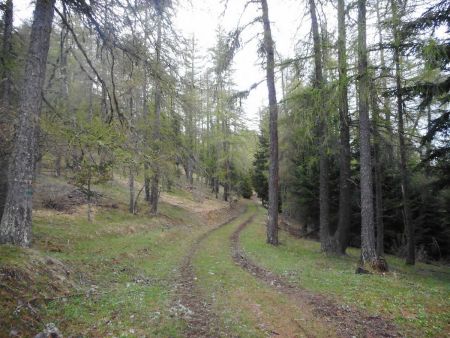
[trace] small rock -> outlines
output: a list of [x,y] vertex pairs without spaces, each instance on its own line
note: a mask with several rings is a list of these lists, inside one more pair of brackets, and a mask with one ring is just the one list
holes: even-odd
[[361,267],[358,267],[355,272],[357,274],[371,274],[370,271],[367,270]]
[[59,330],[54,323],[49,323],[45,325],[45,327],[44,331],[37,334],[34,338],[61,338],[63,337]]
[[13,328],[10,332],[9,336],[12,337],[19,337],[20,335],[18,331],[14,329]]

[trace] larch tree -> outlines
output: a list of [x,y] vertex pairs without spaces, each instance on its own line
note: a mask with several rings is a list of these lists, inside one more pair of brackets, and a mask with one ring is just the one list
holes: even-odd
[[162,24],[164,8],[164,0],[159,1],[155,1],[155,7],[157,19],[157,32],[155,50],[156,55],[155,60],[156,75],[155,78],[154,101],[154,112],[152,128],[154,147],[156,159],[155,163],[153,165],[153,175],[151,180],[150,211],[152,214],[156,214],[158,209],[160,176],[160,164],[158,163],[160,154],[161,130],[160,132],[161,122],[162,86],[161,80],[162,74],[161,56],[162,50]]
[[327,115],[321,92],[324,84],[323,69],[322,62],[323,58],[319,28],[316,10],[316,5],[315,0],[309,0],[309,5],[311,20],[311,25],[313,37],[314,63],[314,79],[313,84],[316,94],[315,106],[318,117],[319,141],[319,172],[319,198],[320,218],[319,216],[321,250],[327,253],[335,251],[335,244],[330,233],[330,221],[329,216],[330,212],[329,197],[328,167],[327,142]]
[[340,129],[339,162],[339,208],[338,223],[336,235],[337,242],[336,249],[338,254],[345,254],[348,243],[349,232],[351,220],[351,206],[350,199],[351,195],[350,176],[350,162],[351,158],[350,147],[350,122],[348,110],[348,87],[347,64],[345,6],[345,0],[338,0],[338,53],[339,81],[338,87],[339,93],[339,125]]
[[372,156],[371,155],[371,135],[369,113],[369,85],[368,62],[368,56],[366,40],[366,0],[358,0],[358,83],[359,87],[358,98],[359,122],[360,134],[359,140],[360,144],[360,178],[361,200],[361,264],[377,270],[383,270],[384,266],[379,260],[376,249],[373,198]]
[[12,44],[13,22],[13,0],[6,0],[3,5],[3,37],[2,46],[1,63],[2,67],[1,92],[1,101],[2,109],[8,109],[10,105],[11,101],[12,79],[11,63],[12,57]]
[[415,264],[415,247],[414,224],[411,218],[409,184],[410,176],[407,165],[408,158],[407,141],[406,143],[405,130],[404,103],[402,95],[401,66],[400,61],[401,34],[399,27],[401,22],[400,17],[398,0],[391,0],[392,22],[392,27],[394,40],[393,47],[393,56],[395,67],[395,91],[397,104],[398,126],[399,147],[400,157],[401,192],[402,196],[404,226],[407,243],[406,264],[413,265]]
[[[391,140],[392,133],[390,103],[388,97],[383,97],[382,109],[379,108],[377,98],[378,94],[373,88],[371,95],[373,115],[374,150],[374,175],[375,190],[376,240],[377,253],[380,257],[384,255],[384,237],[383,192],[382,185],[383,177],[382,150],[386,153],[384,157],[393,161],[393,154],[392,147],[389,143]],[[380,78],[381,90],[384,91],[387,89],[387,79],[389,75],[389,71],[386,66],[383,42],[383,31],[381,23],[380,2],[382,0],[377,0],[375,4],[376,11],[379,47],[380,67],[381,67]],[[386,133],[385,149],[382,149],[382,139],[381,128],[384,124]],[[384,122],[380,115],[383,111],[384,115]]]
[[4,211],[0,225],[0,243],[8,243],[26,247],[31,244],[32,209],[32,201],[34,172],[36,164],[37,139],[42,99],[41,95],[46,73],[46,65],[49,47],[54,11],[55,0],[37,0],[36,2],[28,52],[25,69],[25,76],[20,95],[18,111],[18,127],[8,172],[8,189]]
[[267,0],[261,0],[262,12],[262,17],[264,32],[264,48],[266,56],[266,78],[268,91],[269,105],[269,176],[268,181],[269,187],[269,191],[267,231],[267,243],[274,245],[278,245],[278,213],[279,207],[278,203],[279,199],[279,170],[278,147],[278,105],[276,96],[275,79],[274,44],[272,37]]
[[7,172],[11,149],[10,143],[11,145],[10,139],[12,132],[6,126],[9,124],[11,116],[12,77],[11,67],[12,57],[12,44],[13,22],[13,0],[7,0],[3,5],[3,36],[1,58],[2,73],[1,76],[1,91],[0,114],[0,141],[1,145],[0,150],[0,221],[2,217],[7,191]]

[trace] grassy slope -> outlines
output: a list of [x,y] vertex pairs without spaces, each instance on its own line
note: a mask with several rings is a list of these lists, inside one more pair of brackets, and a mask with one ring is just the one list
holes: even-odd
[[394,319],[410,336],[444,336],[450,333],[450,269],[446,267],[441,267],[419,263],[414,267],[406,266],[400,259],[391,256],[387,257],[391,272],[384,275],[355,275],[354,271],[359,255],[359,251],[351,248],[347,257],[326,257],[319,252],[320,248],[319,243],[307,240],[295,239],[284,232],[280,233],[282,244],[276,248],[265,244],[265,235],[264,220],[260,219],[247,227],[241,235],[241,242],[244,249],[253,260],[272,271],[288,277],[291,282],[310,290],[328,295],[346,304],[362,308],[373,314],[380,314],[386,317]]
[[[126,209],[127,192],[124,185],[116,184],[96,187],[96,191],[102,191],[118,203],[119,209],[97,208],[93,223],[86,222],[86,207],[71,215],[45,210],[38,210],[34,215],[34,250],[25,250],[4,246],[0,247],[0,268],[13,269],[29,264],[30,252],[44,260],[50,256],[65,263],[72,272],[72,277],[77,283],[77,289],[63,294],[54,290],[45,291],[41,286],[27,292],[27,285],[44,285],[49,277],[42,274],[33,274],[23,287],[20,297],[27,302],[34,297],[43,298],[50,292],[51,297],[40,303],[39,315],[34,324],[27,323],[30,315],[23,313],[13,313],[16,304],[1,304],[0,316],[6,321],[0,327],[0,336],[8,334],[13,327],[34,332],[41,329],[43,323],[53,322],[64,333],[98,336],[112,335],[117,336],[141,336],[145,334],[153,336],[180,336],[184,323],[171,314],[170,305],[178,265],[195,238],[210,228],[195,215],[181,208],[162,203],[159,217],[150,217],[143,212],[138,216],[130,215]],[[190,198],[183,192],[176,192],[184,198]]]

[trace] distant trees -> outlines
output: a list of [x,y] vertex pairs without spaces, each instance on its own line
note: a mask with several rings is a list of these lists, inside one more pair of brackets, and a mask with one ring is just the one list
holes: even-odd
[[267,133],[266,126],[262,125],[257,148],[254,158],[252,176],[252,182],[258,198],[262,200],[262,205],[267,208],[268,206],[268,180],[269,158],[269,142]]
[[[326,18],[320,17],[335,7],[325,3],[317,3],[311,0],[306,8],[311,18],[310,49],[300,49],[295,57],[281,61],[283,85],[286,93],[280,106],[281,173],[280,182],[283,189],[283,212],[286,217],[294,217],[302,221],[310,235],[319,229],[323,252],[344,255],[347,245],[361,246],[363,264],[381,271],[387,267],[382,257],[385,251],[405,256],[409,265],[414,263],[414,254],[425,252],[432,257],[440,257],[450,238],[438,224],[448,222],[446,174],[441,170],[448,165],[447,147],[442,145],[448,143],[447,106],[444,102],[448,96],[448,57],[443,46],[448,39],[433,35],[437,28],[443,26],[448,10],[443,1],[435,1],[418,17],[416,8],[425,8],[416,2],[402,2],[391,0],[380,0],[373,2],[358,1],[355,6],[345,1],[337,1],[338,26],[336,36],[327,31]],[[366,24],[377,31],[375,39],[366,36]],[[358,13],[357,25],[346,25],[346,16],[353,17]],[[258,150],[255,162],[255,174],[259,171],[259,159],[262,155]],[[377,20],[366,23],[366,8]],[[439,196],[431,203],[430,190]],[[357,31],[358,39],[352,39]],[[437,189],[436,182],[443,184]],[[438,238],[430,235],[439,233]]]
[[326,111],[323,94],[324,80],[322,62],[324,58],[322,51],[321,40],[317,17],[315,0],[309,0],[309,6],[311,21],[311,27],[313,38],[314,62],[314,77],[313,86],[316,98],[314,105],[315,111],[318,117],[318,124],[319,160],[319,214],[321,250],[325,252],[336,252],[335,243],[331,237],[330,230],[330,217],[328,172],[327,133],[327,118],[328,114]]
[[[18,29],[33,34],[26,58],[12,29],[12,0],[6,0],[2,3],[3,17],[1,64],[0,170],[9,172],[0,175],[0,214],[7,196],[0,229],[0,242],[27,246],[30,242],[32,186],[36,167],[50,166],[56,177],[66,177],[92,196],[91,183],[110,178],[118,172],[126,176],[129,193],[129,211],[136,214],[141,192],[148,202],[146,210],[157,214],[160,191],[172,188],[175,178],[184,174],[188,186],[195,190],[195,181],[208,186],[216,196],[228,201],[233,193],[251,197],[253,188],[268,210],[267,243],[277,245],[278,212],[282,209],[285,217],[298,218],[304,223],[308,234],[320,235],[322,250],[327,253],[343,255],[348,245],[361,246],[363,262],[375,268],[383,268],[382,255],[386,252],[405,256],[409,265],[426,255],[437,258],[449,255],[450,236],[445,230],[450,221],[449,190],[448,39],[434,33],[447,22],[449,11],[445,1],[437,0],[426,6],[396,0],[356,1],[356,7],[344,0],[337,1],[337,33],[327,28],[325,14],[336,9],[328,3],[310,0],[306,3],[311,21],[310,48],[301,48],[290,60],[276,54],[266,0],[247,2],[258,5],[258,16],[244,27],[262,23],[263,38],[259,50],[264,57],[269,102],[266,117],[262,118],[259,136],[246,128],[242,103],[250,91],[237,91],[233,82],[233,61],[237,50],[242,47],[242,27],[231,33],[218,29],[216,42],[204,59],[199,58],[195,37],[183,37],[172,21],[177,1],[136,0],[121,8],[120,2],[108,0],[89,2],[74,0],[36,2],[37,13],[32,28],[24,26]],[[277,102],[276,81],[280,74],[284,97]],[[27,59],[23,79],[16,71],[22,59]],[[366,9],[375,18],[366,23]],[[377,33],[367,36],[365,24]],[[13,142],[14,114],[18,121]],[[356,25],[347,24],[357,15]],[[13,89],[22,83],[19,95]],[[53,10],[58,18],[52,21]]]

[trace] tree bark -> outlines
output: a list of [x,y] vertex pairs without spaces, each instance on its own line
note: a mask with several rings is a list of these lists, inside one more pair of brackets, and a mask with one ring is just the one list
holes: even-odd
[[345,0],[338,0],[338,53],[339,75],[339,106],[340,128],[340,149],[339,168],[340,172],[339,181],[339,207],[338,224],[336,236],[337,244],[337,253],[341,254],[345,254],[348,243],[348,239],[351,219],[351,197],[350,174],[350,162],[351,158],[350,145],[350,138],[348,106],[348,90],[346,40],[345,13]]
[[136,212],[135,181],[135,153],[137,153],[137,142],[138,138],[136,134],[136,128],[135,126],[136,122],[136,118],[134,110],[133,91],[131,88],[130,90],[129,106],[130,110],[130,135],[131,149],[133,153],[131,158],[131,162],[129,165],[129,182],[128,180],[129,187],[129,212],[133,214],[137,213]]
[[13,0],[6,0],[4,4],[3,27],[3,32],[2,51],[1,62],[3,69],[1,83],[2,81],[2,97],[2,108],[6,110],[9,109],[11,102],[12,78],[11,67],[10,63],[12,56],[12,43],[13,21]]
[[161,59],[162,37],[162,4],[158,3],[157,11],[158,11],[157,35],[156,50],[156,63],[157,73],[155,79],[155,111],[153,129],[153,142],[155,142],[156,158],[154,165],[154,173],[151,182],[151,194],[150,199],[151,207],[150,212],[153,214],[157,214],[159,197],[160,164],[159,161],[161,136],[160,133],[160,126],[161,104],[162,97],[161,78],[162,74]]
[[135,214],[135,186],[134,181],[135,183],[133,168],[134,167],[130,166],[129,171],[129,193],[130,191],[129,199],[129,211],[130,213]]
[[397,103],[398,123],[399,150],[400,152],[400,168],[402,195],[404,226],[407,242],[407,251],[406,264],[411,265],[415,265],[415,248],[414,225],[411,219],[410,203],[409,198],[409,174],[407,164],[408,156],[406,146],[404,128],[404,117],[401,79],[400,52],[400,46],[401,40],[400,33],[398,29],[400,19],[399,18],[398,8],[396,0],[391,0],[391,5],[393,20],[394,47],[393,54],[395,66],[396,92]]
[[[143,96],[142,108],[143,118],[146,123],[148,122],[149,113],[148,98],[148,74],[147,65],[144,61],[143,67],[144,67],[143,75],[142,98]],[[145,201],[150,202],[150,177],[148,172],[150,167],[149,161],[144,160],[144,197]],[[143,35],[144,33],[144,41],[148,41],[149,29],[148,25],[149,19],[148,9],[146,7],[145,12],[145,25]],[[144,146],[147,147],[149,146],[149,136],[147,130],[144,130]]]
[[381,142],[381,138],[379,130],[380,116],[380,110],[377,101],[377,93],[373,84],[375,82],[371,80],[370,91],[372,110],[373,114],[372,118],[373,122],[374,148],[374,167],[375,201],[375,212],[376,234],[376,245],[377,255],[380,257],[384,255],[384,233],[383,210],[382,184],[383,176],[383,172],[381,162],[381,151],[380,146]]
[[378,257],[376,252],[375,239],[373,199],[372,170],[370,136],[371,138],[368,105],[369,97],[368,58],[367,54],[366,37],[366,0],[358,0],[358,65],[359,93],[358,102],[360,125],[360,167],[361,201],[361,256],[362,264],[376,267],[378,262]]
[[12,132],[11,109],[12,79],[10,65],[12,50],[13,13],[13,0],[6,0],[4,5],[3,26],[4,24],[1,62],[3,69],[2,76],[0,118],[0,127],[4,131],[0,136],[0,141],[1,145],[0,152],[0,220],[1,220],[6,200],[8,184],[7,178],[9,161],[11,154],[11,145],[10,138],[14,132]]
[[[320,154],[319,193],[320,223],[320,234],[321,250],[327,253],[335,252],[335,246],[331,237],[329,219],[330,207],[329,203],[328,168],[327,143],[327,115],[324,109],[323,101],[321,97],[318,98],[319,132],[319,150]],[[309,0],[313,38],[314,60],[315,70],[314,75],[314,87],[317,91],[316,95],[320,96],[324,81],[323,76],[321,41],[319,31],[316,10],[315,0]]]
[[[60,98],[62,101],[61,107],[63,107],[64,113],[68,114],[69,108],[69,89],[68,68],[67,70],[68,64],[67,59],[69,51],[65,48],[66,42],[67,33],[66,28],[62,28],[60,36],[60,73],[61,77],[60,90]],[[55,145],[56,147],[54,151],[55,153],[55,176],[60,178],[61,174],[61,169],[62,155],[64,152],[57,143]]]
[[219,181],[217,177],[214,177],[213,180],[213,191],[215,194],[215,198],[218,199],[219,189]]
[[92,205],[91,200],[92,194],[91,189],[92,171],[91,165],[89,164],[88,174],[87,185],[87,200],[88,204],[87,213],[88,222],[92,222]]
[[274,245],[278,245],[278,220],[279,180],[278,145],[278,109],[276,95],[274,67],[275,69],[274,54],[274,45],[271,32],[268,9],[267,0],[261,0],[263,25],[264,29],[264,44],[266,55],[266,78],[268,91],[269,105],[269,131],[270,137],[269,154],[269,203],[267,229],[267,243]]
[[32,209],[32,184],[36,158],[35,154],[37,150],[37,132],[42,101],[41,95],[46,73],[46,67],[54,9],[55,0],[37,0],[35,5],[34,18],[31,31],[30,43],[26,62],[24,83],[21,91],[18,112],[19,122],[9,170],[8,193],[4,212],[0,226],[0,243],[8,243],[28,247],[31,243]]

